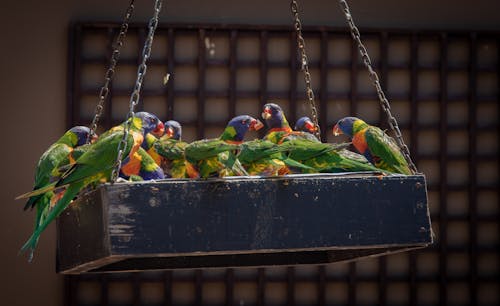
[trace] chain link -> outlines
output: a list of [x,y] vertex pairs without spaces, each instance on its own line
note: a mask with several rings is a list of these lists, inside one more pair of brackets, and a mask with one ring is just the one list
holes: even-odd
[[134,117],[134,110],[139,101],[142,85],[147,69],[146,63],[150,56],[155,31],[158,25],[159,15],[162,5],[162,0],[155,0],[154,11],[153,17],[151,18],[148,26],[149,30],[148,35],[143,47],[141,64],[139,65],[137,75],[136,82],[130,98],[129,107],[129,111],[124,126],[124,133],[122,138],[118,145],[118,152],[117,157],[111,178],[111,182],[116,182],[122,163],[123,154],[127,147],[128,138],[130,130],[130,126]]
[[103,111],[105,102],[109,93],[109,86],[113,77],[115,72],[115,68],[120,56],[120,50],[123,44],[124,39],[128,30],[130,17],[131,17],[134,9],[134,4],[135,0],[131,0],[126,12],[124,19],[120,28],[120,30],[113,48],[109,67],[105,74],[105,80],[104,84],[101,88],[99,94],[99,100],[97,105],[95,109],[94,116],[92,122],[90,126],[90,132],[85,143],[89,143],[91,138],[96,132],[99,121]]
[[318,121],[318,115],[314,100],[314,94],[312,89],[311,80],[311,76],[308,65],[308,60],[305,49],[305,41],[302,35],[302,24],[299,15],[298,8],[298,4],[296,0],[291,0],[291,9],[294,20],[294,27],[296,32],[297,38],[297,42],[301,57],[301,69],[303,72],[305,81],[307,98],[311,109],[312,120],[316,127],[315,136],[319,139],[321,139],[321,135],[320,128]]
[[404,157],[413,173],[418,173],[417,169],[411,158],[409,149],[405,143],[396,119],[392,114],[390,110],[390,104],[382,89],[378,75],[374,70],[372,66],[371,60],[366,49],[361,40],[359,31],[353,20],[348,4],[345,0],[339,0],[340,5],[345,16],[351,32],[352,37],[357,44],[362,60],[368,70],[370,78],[376,90],[382,109],[387,116],[389,125],[396,137],[396,142],[402,152]]

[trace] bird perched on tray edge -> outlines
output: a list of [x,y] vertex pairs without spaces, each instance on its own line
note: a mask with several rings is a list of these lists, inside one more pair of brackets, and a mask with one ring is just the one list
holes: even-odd
[[354,117],[346,117],[339,120],[333,129],[333,134],[336,136],[344,134],[351,138],[353,145],[359,153],[366,157],[366,159],[378,168],[391,172],[409,175],[412,174],[407,162],[394,140],[378,127],[369,125],[361,119]]

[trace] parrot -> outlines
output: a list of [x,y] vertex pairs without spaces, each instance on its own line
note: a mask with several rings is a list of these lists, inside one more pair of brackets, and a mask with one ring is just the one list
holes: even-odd
[[[123,160],[119,174],[121,178],[137,181],[146,180],[157,180],[165,178],[163,171],[157,163],[155,157],[149,152],[152,145],[157,138],[162,136],[164,132],[164,124],[158,119],[157,127],[151,132],[146,134],[140,148],[134,153],[127,157]],[[112,133],[118,131],[122,131],[124,127],[124,123],[111,129],[101,136],[105,136],[109,133]],[[150,113],[144,112],[139,112],[135,115],[140,117]]]
[[[314,172],[314,168],[306,166],[287,157],[283,152],[287,150],[287,148],[276,144],[270,141],[261,139],[251,140],[253,141],[244,142],[241,146],[237,158],[250,175],[271,176],[275,176],[305,171]],[[298,171],[294,169],[300,169]]]
[[[66,132],[53,144],[43,153],[38,162],[35,171],[35,182],[33,188],[35,190],[48,184],[49,184],[53,173],[63,161],[68,161],[69,156],[75,148],[85,144],[90,134],[90,128],[83,126],[75,126]],[[35,207],[37,203],[44,195],[38,195],[29,198],[24,208],[26,210]]]
[[[49,184],[34,191],[20,196],[17,198],[23,198],[40,194],[63,188],[65,188],[64,194],[61,198],[50,211],[43,222],[39,225],[25,244],[21,247],[21,253],[30,249],[29,261],[33,260],[33,253],[40,235],[45,229],[70,203],[80,190],[91,184],[103,181],[108,181],[114,168],[116,159],[118,155],[118,145],[124,136],[123,123],[121,128],[114,127],[112,132],[107,132],[94,143],[68,168],[56,182]],[[128,120],[130,129],[124,150],[122,160],[136,153],[143,141],[145,134],[161,129],[162,125],[158,118],[154,115],[146,112],[140,112]]]
[[322,143],[305,139],[296,138],[285,142],[279,146],[285,148],[290,159],[294,160],[314,169],[316,171],[305,171],[305,173],[312,173],[316,172],[329,173],[346,172],[371,171],[380,172],[380,169],[376,168],[361,155],[350,151],[346,149],[351,143],[330,144],[332,143]]
[[259,120],[247,115],[241,115],[235,117],[229,121],[220,138],[199,140],[191,143],[185,147],[185,156],[188,161],[197,167],[201,177],[205,178],[217,176],[249,175],[236,157],[236,153],[240,146],[247,131],[252,130],[258,130],[264,126]]
[[361,119],[354,117],[346,117],[339,120],[333,129],[333,133],[336,137],[341,134],[345,134],[352,139],[352,143],[358,152],[364,156],[367,160],[380,169],[399,174],[411,175],[412,173],[406,160],[394,140],[378,127],[369,125]]
[[[92,142],[98,137],[94,134],[90,135],[91,132],[89,128],[84,126],[74,126],[66,132],[42,154],[37,164],[35,171],[35,179],[33,191],[48,184],[54,179],[58,177],[57,169],[61,166],[70,163],[71,155],[79,148],[86,143],[88,139]],[[43,194],[34,196],[29,198],[24,207],[24,210],[36,208],[36,214],[34,228],[34,232],[44,220],[47,215],[53,201],[58,198],[52,191]]]
[[315,136],[308,132],[298,131],[293,131],[289,125],[285,116],[280,106],[274,103],[268,103],[264,105],[263,111],[261,115],[269,129],[263,139],[265,139],[278,144],[291,139],[295,139],[299,138],[306,139],[313,141],[320,142]]
[[166,175],[172,178],[199,178],[199,174],[192,164],[187,161],[184,155],[184,153],[187,143],[181,140],[182,130],[180,123],[174,120],[165,121],[165,134],[158,140],[153,143],[151,149],[147,152],[153,156],[157,156],[159,161],[157,161],[164,171]]
[[317,131],[317,127],[316,126],[309,117],[305,116],[298,119],[294,127],[294,130],[297,131],[307,132],[308,133],[313,134]]

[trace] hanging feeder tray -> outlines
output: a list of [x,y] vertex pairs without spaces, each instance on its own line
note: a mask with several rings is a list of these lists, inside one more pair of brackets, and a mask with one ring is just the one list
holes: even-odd
[[424,176],[382,176],[372,173],[293,175],[281,177],[261,178],[236,177],[225,179],[189,180],[169,180],[150,182],[105,184],[77,199],[58,219],[57,271],[66,275],[93,272],[118,272],[169,269],[314,264],[346,261],[424,247],[432,242],[427,196]]

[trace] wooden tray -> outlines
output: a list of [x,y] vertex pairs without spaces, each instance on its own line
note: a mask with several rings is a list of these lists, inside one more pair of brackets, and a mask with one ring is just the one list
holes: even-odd
[[191,180],[166,180],[150,182],[105,184],[79,198],[58,218],[57,271],[66,274],[76,274],[90,272],[118,272],[169,269],[310,264],[320,264],[344,261],[424,247],[433,242],[432,238],[425,179],[424,175],[406,176],[382,176],[372,173],[295,175],[268,178],[252,177],[234,177],[226,179]]

